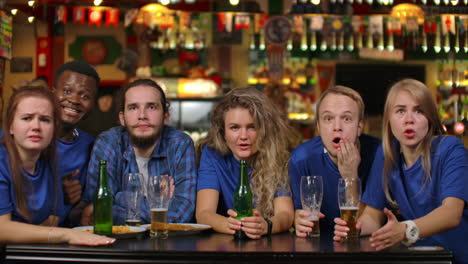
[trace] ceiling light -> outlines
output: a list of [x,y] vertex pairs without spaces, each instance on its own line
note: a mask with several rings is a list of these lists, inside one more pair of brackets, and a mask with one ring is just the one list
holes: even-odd
[[94,0],[93,4],[94,2],[94,6],[100,6],[102,4],[102,0]]
[[170,2],[170,0],[160,0],[160,3],[164,5],[168,5]]
[[28,19],[29,23],[32,23],[34,21],[35,17],[33,16],[29,16]]
[[16,15],[18,11],[18,9],[11,9],[11,13],[12,15]]
[[239,0],[229,0],[230,4],[234,6],[239,4]]
[[29,2],[28,0],[28,4],[31,8],[34,4],[36,2],[34,0],[30,0]]

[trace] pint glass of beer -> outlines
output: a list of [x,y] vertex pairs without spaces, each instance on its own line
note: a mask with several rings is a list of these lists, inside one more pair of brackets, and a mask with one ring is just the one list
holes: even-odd
[[131,226],[140,226],[140,205],[142,197],[142,187],[141,180],[143,179],[141,173],[127,173],[124,182],[124,195],[126,203],[126,225]]
[[356,226],[361,195],[361,186],[359,178],[345,178],[347,179],[340,178],[338,184],[338,201],[340,210],[341,218],[346,221],[349,229],[348,238],[358,238],[359,236]]
[[323,184],[322,177],[317,175],[313,176],[301,176],[300,191],[302,209],[310,213],[310,215],[307,220],[312,221],[314,225],[311,232],[307,233],[307,237],[319,237],[320,235],[319,216],[318,216],[321,207],[323,195]]
[[169,204],[171,197],[171,186],[172,182],[169,175],[151,175],[148,180],[147,189],[147,194],[148,202],[150,207],[151,215],[151,222],[150,237],[155,238],[160,238],[164,239],[168,237],[167,218]]

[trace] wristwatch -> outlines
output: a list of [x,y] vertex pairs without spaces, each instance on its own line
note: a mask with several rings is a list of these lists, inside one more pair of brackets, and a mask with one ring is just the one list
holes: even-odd
[[264,218],[268,225],[268,229],[267,236],[271,236],[272,232],[273,223],[272,222],[269,218]]
[[405,221],[401,222],[406,224],[406,226],[405,238],[402,242],[403,245],[409,246],[416,242],[419,238],[419,230],[417,226],[414,222],[415,221],[407,220],[409,221]]

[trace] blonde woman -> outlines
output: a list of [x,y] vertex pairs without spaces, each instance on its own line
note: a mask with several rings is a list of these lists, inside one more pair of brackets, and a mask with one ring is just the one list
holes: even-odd
[[[211,120],[212,126],[206,138],[199,143],[199,154],[202,149],[197,190],[197,199],[196,214],[197,222],[211,225],[215,231],[228,234],[233,234],[238,230],[244,231],[249,238],[257,239],[264,235],[286,231],[290,228],[293,222],[294,212],[290,191],[288,173],[288,163],[290,151],[294,146],[294,130],[288,124],[283,113],[262,93],[253,88],[238,88],[230,91],[215,108]],[[250,184],[254,198],[254,216],[236,220],[237,213],[232,210],[233,204],[233,193],[238,183],[239,163],[241,159],[248,161]]]
[[[389,91],[384,109],[383,126],[383,146],[377,152],[367,187],[362,200],[366,205],[356,226],[364,236],[369,233],[372,246],[379,250],[389,247],[401,242],[409,246],[422,238],[421,244],[442,246],[453,251],[457,262],[468,263],[468,212],[467,208],[468,196],[466,189],[468,185],[468,162],[467,151],[459,140],[453,137],[445,136],[434,100],[428,88],[421,82],[411,79],[404,79],[393,85]],[[336,217],[334,239],[338,242],[347,235],[348,229],[342,219]]]

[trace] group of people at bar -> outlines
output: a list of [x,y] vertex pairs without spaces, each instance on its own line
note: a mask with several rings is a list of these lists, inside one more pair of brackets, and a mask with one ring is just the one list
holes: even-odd
[[[93,106],[100,80],[94,68],[84,62],[72,61],[65,64],[57,71],[52,89],[28,85],[14,90],[7,106],[0,146],[0,241],[8,243],[34,242],[65,243],[94,246],[114,243],[115,239],[67,228],[79,225],[93,225],[93,198],[98,183],[99,160],[107,160],[110,189],[114,197],[113,211],[114,225],[125,225],[125,200],[123,196],[123,175],[139,171],[147,179],[148,175],[167,174],[174,179],[174,194],[168,210],[168,223],[196,222],[210,225],[216,232],[232,234],[241,229],[251,240],[294,229],[297,237],[304,237],[316,227],[301,206],[299,182],[303,175],[322,175],[324,182],[324,196],[320,216],[321,232],[333,233],[333,239],[338,242],[347,237],[348,227],[340,215],[337,199],[337,183],[339,178],[361,178],[363,191],[357,228],[362,236],[369,235],[372,247],[380,250],[402,243],[409,245],[418,241],[430,245],[442,246],[454,252],[455,262],[468,263],[468,191],[468,155],[463,143],[454,137],[445,135],[434,99],[426,85],[414,79],[403,79],[390,87],[384,108],[382,124],[382,140],[363,134],[365,106],[359,93],[350,88],[338,85],[325,90],[316,103],[316,125],[319,136],[302,143],[284,114],[265,94],[253,88],[235,88],[225,95],[211,113],[211,127],[207,135],[195,144],[187,134],[169,126],[170,104],[160,86],[151,79],[138,79],[122,87],[118,100],[118,126],[104,132],[95,139],[76,127]],[[237,219],[233,206],[233,193],[238,183],[239,160],[246,160],[255,208],[253,216]],[[140,209],[141,223],[151,223],[147,200],[142,198]]]

